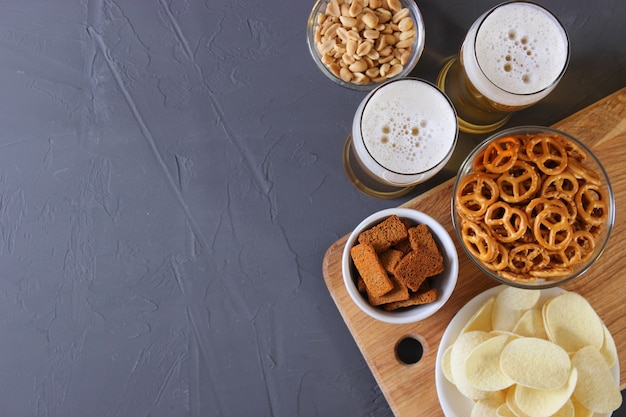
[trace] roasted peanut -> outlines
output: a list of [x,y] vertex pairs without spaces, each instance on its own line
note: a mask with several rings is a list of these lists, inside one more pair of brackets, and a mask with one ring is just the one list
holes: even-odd
[[362,0],[353,0],[353,1],[349,8],[349,16],[354,17],[355,17],[359,16],[362,12],[363,8],[363,4]]
[[400,61],[401,65],[405,66],[408,62],[410,59],[411,55],[409,50],[407,49],[406,51],[405,49],[400,58]]
[[410,31],[406,31],[400,32],[398,39],[400,41],[412,38],[414,38],[416,33],[415,32],[414,30],[408,30]]
[[342,16],[344,15],[340,16],[340,20],[344,27],[349,28],[355,27],[357,24],[357,19],[349,16]]
[[347,54],[352,55],[352,56],[356,54],[358,43],[356,40],[349,40],[347,44],[346,45],[346,50]]
[[367,39],[376,39],[380,36],[380,32],[374,29],[367,29],[363,31],[363,37]]
[[391,78],[397,75],[402,71],[403,67],[401,64],[396,64],[392,66],[391,66],[386,75],[387,78]]
[[362,60],[358,60],[353,63],[354,64],[349,65],[348,69],[353,72],[353,73],[362,72],[368,69],[368,66],[366,61]]
[[400,1],[401,0],[387,0],[389,7],[392,11],[396,12],[402,9],[402,5]]
[[410,60],[413,44],[417,35],[414,21],[408,8],[403,8],[400,0],[330,0],[323,11],[316,16],[313,37],[316,48],[321,55],[320,59],[332,74],[346,82],[362,85],[374,82],[378,83],[400,74]]
[[407,8],[403,8],[395,13],[392,18],[392,22],[398,25],[400,21],[409,16],[410,12]]
[[370,42],[362,42],[358,47],[356,53],[360,56],[364,56],[368,55],[372,48],[372,43]]
[[405,32],[409,30],[413,29],[413,21],[409,16],[405,17],[398,23],[398,27],[400,31]]
[[380,74],[380,69],[377,67],[373,67],[366,70],[365,74],[371,78],[375,78],[379,76]]
[[348,69],[344,67],[342,67],[340,71],[340,76],[343,81],[347,82],[351,82],[353,76],[352,72]]
[[414,40],[413,38],[409,38],[409,39],[402,40],[396,43],[395,47],[397,48],[401,48],[402,49],[411,47],[411,44],[412,46]]
[[326,10],[326,14],[332,16],[339,17],[340,15],[340,8],[339,4],[337,0],[331,0],[328,4]]
[[373,12],[369,11],[367,12],[362,14],[362,20],[366,25],[368,27],[371,29],[376,29],[379,25],[379,19],[377,15]]
[[341,72],[341,67],[335,62],[332,63],[328,65],[328,67],[333,74],[337,77],[341,77],[340,70]]
[[360,85],[369,84],[371,81],[369,77],[362,73],[355,73],[354,76],[353,82]]

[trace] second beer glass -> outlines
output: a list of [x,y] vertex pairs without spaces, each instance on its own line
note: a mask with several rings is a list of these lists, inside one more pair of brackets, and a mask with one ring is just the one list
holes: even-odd
[[478,134],[491,132],[504,125],[512,113],[537,103],[553,90],[565,72],[569,59],[569,44],[566,32],[557,18],[545,8],[533,3],[521,1],[513,1],[498,5],[481,16],[469,29],[458,55],[447,62],[438,76],[437,84],[448,96],[455,106],[459,120],[459,129],[464,132]]

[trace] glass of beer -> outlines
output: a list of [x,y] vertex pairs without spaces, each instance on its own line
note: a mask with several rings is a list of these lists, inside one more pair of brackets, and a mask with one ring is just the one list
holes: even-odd
[[506,123],[513,112],[529,107],[544,98],[554,89],[566,70],[569,60],[569,41],[564,27],[552,13],[537,4],[521,1],[512,1],[503,3],[489,10],[474,22],[467,34],[458,55],[448,60],[438,75],[437,84],[448,96],[455,106],[459,120],[459,129],[467,133],[480,134],[494,131]]
[[417,78],[403,78],[386,82],[370,92],[361,102],[354,116],[352,130],[345,143],[343,159],[347,175],[355,186],[364,193],[379,198],[395,198],[407,193],[416,185],[429,179],[442,169],[451,157],[456,144],[458,133],[456,113],[452,104],[445,94],[433,84]]

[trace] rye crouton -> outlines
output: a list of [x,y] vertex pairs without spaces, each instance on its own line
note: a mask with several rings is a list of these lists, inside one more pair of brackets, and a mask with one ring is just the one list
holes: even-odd
[[393,274],[396,267],[405,254],[401,251],[391,248],[387,250],[378,254],[381,263],[385,269],[389,274]]
[[436,275],[443,271],[443,263],[440,254],[424,250],[417,250],[405,255],[398,264],[393,274],[408,287],[412,291],[417,291],[426,278]]
[[436,288],[432,288],[426,291],[415,293],[411,293],[409,298],[406,300],[395,301],[390,303],[385,304],[383,307],[386,311],[391,311],[399,308],[412,306],[417,305],[430,303],[436,301],[438,297],[438,292]]
[[421,224],[417,226],[408,229],[408,237],[412,250],[424,249],[435,253],[439,253],[438,247],[433,237],[426,224]]
[[391,291],[394,287],[393,283],[388,276],[378,257],[372,244],[368,243],[361,243],[350,248],[350,253],[356,268],[364,282],[368,292],[374,296],[379,297]]
[[390,278],[394,285],[393,289],[387,293],[381,296],[375,296],[367,292],[369,304],[373,306],[377,306],[394,302],[409,300],[409,292],[407,287],[403,283],[396,279],[392,277]]
[[405,224],[397,215],[392,215],[380,223],[373,227],[360,233],[358,237],[358,243],[370,243],[374,248],[377,253],[382,252],[394,245],[400,242],[408,237],[408,232]]

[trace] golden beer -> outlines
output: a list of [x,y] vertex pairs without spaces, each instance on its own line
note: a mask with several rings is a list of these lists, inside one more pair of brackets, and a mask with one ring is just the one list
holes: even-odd
[[357,188],[369,195],[381,198],[390,198],[397,197],[407,192],[416,185],[429,179],[442,169],[451,157],[456,144],[458,130],[456,114],[450,101],[436,86],[426,81],[414,78],[401,78],[381,85],[367,95],[360,104],[354,116],[351,135],[347,139],[344,151],[344,165],[349,178]]
[[565,30],[556,17],[539,5],[521,1],[513,1],[499,5],[482,15],[470,28],[458,55],[446,62],[437,79],[437,84],[448,96],[455,106],[461,131],[472,133],[486,133],[501,127],[509,118],[513,112],[529,107],[544,98],[555,88],[565,71],[569,58],[569,43]]

